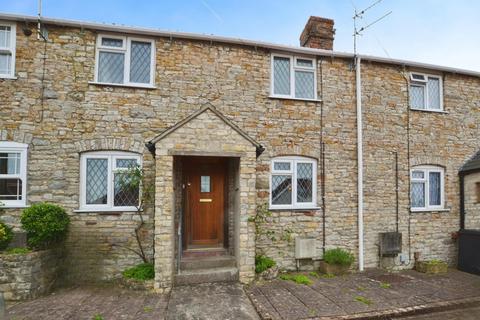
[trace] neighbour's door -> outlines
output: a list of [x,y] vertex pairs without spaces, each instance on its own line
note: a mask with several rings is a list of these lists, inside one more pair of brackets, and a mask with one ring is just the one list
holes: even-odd
[[186,194],[186,219],[185,219],[187,248],[204,247],[217,247],[223,245],[224,235],[224,215],[225,211],[226,163],[223,158],[199,157],[187,158],[184,164]]

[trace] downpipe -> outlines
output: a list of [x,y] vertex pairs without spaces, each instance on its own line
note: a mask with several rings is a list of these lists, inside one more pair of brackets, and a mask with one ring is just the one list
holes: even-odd
[[358,235],[359,267],[359,271],[364,271],[364,235],[363,212],[363,141],[363,131],[361,91],[361,59],[358,55],[355,59],[356,83],[356,97],[357,129],[357,178],[357,190],[358,198],[357,196],[358,224]]

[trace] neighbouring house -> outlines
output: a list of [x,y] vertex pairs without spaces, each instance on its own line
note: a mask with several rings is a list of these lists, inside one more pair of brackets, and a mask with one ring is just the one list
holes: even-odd
[[[456,265],[457,246],[452,234],[460,229],[458,170],[480,149],[480,73],[414,62],[333,52],[334,21],[311,16],[300,38],[300,47],[231,38],[47,18],[42,18],[39,36],[35,17],[0,13],[0,198],[7,211],[0,219],[18,228],[21,209],[34,202],[49,201],[65,207],[71,216],[71,227],[66,246],[65,280],[75,282],[115,279],[123,269],[141,262],[127,247],[135,245],[134,229],[139,221],[134,209],[139,196],[121,189],[115,177],[131,164],[141,165],[155,186],[155,205],[144,209],[149,232],[142,234],[156,266],[155,289],[168,290],[175,283],[210,280],[237,279],[246,283],[254,278],[255,252],[272,257],[282,269],[313,268],[325,248],[342,247],[354,252],[359,270],[386,264],[411,268],[416,251],[425,259],[441,259]],[[380,233],[401,232],[401,249],[391,258],[379,258]],[[467,208],[473,210],[479,201],[480,175],[469,176],[466,198],[475,202]],[[296,249],[306,242],[312,259],[297,260]],[[271,215],[256,227],[254,216],[268,208]],[[479,229],[480,219],[469,219]]]

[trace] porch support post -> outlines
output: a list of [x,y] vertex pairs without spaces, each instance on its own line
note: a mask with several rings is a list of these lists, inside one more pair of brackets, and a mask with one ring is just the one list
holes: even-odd
[[156,148],[156,156],[155,197],[155,238],[154,242],[155,250],[155,280],[154,287],[157,292],[168,293],[173,285],[174,267],[174,245],[175,241],[174,236],[174,199],[173,166],[173,156],[165,154],[163,149]]

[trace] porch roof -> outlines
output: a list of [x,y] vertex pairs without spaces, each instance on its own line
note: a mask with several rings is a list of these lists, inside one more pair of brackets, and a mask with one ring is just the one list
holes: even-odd
[[256,149],[257,157],[266,149],[263,146],[251,137],[243,130],[217,110],[214,105],[208,102],[198,110],[164,131],[145,144],[149,150],[153,150],[155,148],[155,144],[157,143],[170,134],[183,126],[203,113],[209,110],[213,113],[220,119],[253,145]]
[[459,173],[464,175],[475,171],[480,171],[480,149],[475,155],[462,165],[463,166],[459,169]]

